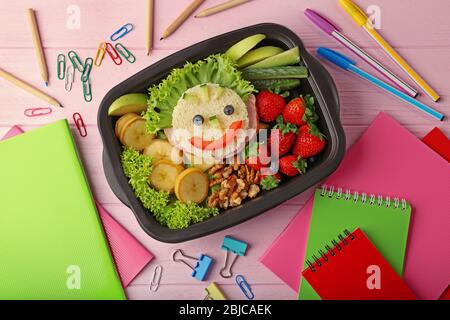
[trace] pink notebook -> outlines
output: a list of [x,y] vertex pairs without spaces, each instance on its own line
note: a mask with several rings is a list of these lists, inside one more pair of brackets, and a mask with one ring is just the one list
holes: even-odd
[[[349,151],[338,169],[326,180],[326,184],[351,186],[353,190],[363,190],[369,193],[380,194],[389,194],[406,198],[412,204],[412,213],[404,273],[404,280],[420,299],[438,299],[450,282],[450,260],[445,257],[450,241],[450,201],[448,201],[448,192],[450,188],[450,167],[447,162],[394,120],[384,113],[380,113],[368,129]],[[298,291],[305,252],[312,206],[311,198],[288,226],[259,260],[290,286],[293,290]]]
[[[116,265],[123,287],[127,287],[131,282],[153,258],[153,255],[140,243],[123,227],[97,202],[97,208],[103,224],[104,228]],[[19,126],[13,126],[5,135],[1,140],[3,140],[20,134],[24,132]]]

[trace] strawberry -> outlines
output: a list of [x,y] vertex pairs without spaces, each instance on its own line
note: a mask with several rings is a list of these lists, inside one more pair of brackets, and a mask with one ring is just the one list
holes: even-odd
[[255,170],[260,171],[264,167],[269,166],[270,162],[270,157],[268,153],[267,144],[258,144],[254,143],[247,146],[245,152],[245,164]]
[[299,173],[304,174],[306,171],[307,165],[306,161],[301,158],[294,155],[289,155],[280,159],[279,164],[280,170],[284,175],[292,177],[298,175]]
[[288,122],[300,126],[304,125],[304,124],[313,122],[317,120],[317,116],[314,111],[314,98],[308,95],[304,97],[306,98],[301,97],[293,99],[287,104],[282,113],[285,122]]
[[270,175],[266,176],[261,179],[260,184],[263,190],[269,191],[270,190],[276,189],[279,185],[281,181],[281,175],[277,174],[273,175]]
[[256,106],[258,115],[262,122],[269,123],[274,121],[282,112],[286,104],[284,98],[279,95],[267,91],[263,91],[257,95],[256,102]]
[[300,128],[298,136],[294,145],[293,154],[304,158],[309,158],[314,156],[321,152],[324,148],[326,144],[325,137],[314,124],[308,124],[310,125],[305,125]]
[[296,126],[290,123],[285,124],[283,121],[283,117],[279,116],[277,119],[277,125],[273,128],[276,129],[272,131],[272,135],[269,141],[269,148],[271,148],[273,143],[275,143],[275,146],[278,145],[278,156],[282,156],[286,154],[290,151],[296,140],[298,129]]

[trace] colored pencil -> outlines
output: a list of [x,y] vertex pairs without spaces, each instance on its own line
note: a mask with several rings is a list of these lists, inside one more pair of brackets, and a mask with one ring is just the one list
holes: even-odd
[[0,77],[1,77],[17,86],[18,87],[34,95],[44,101],[53,106],[60,107],[62,107],[61,103],[60,103],[55,99],[38,89],[37,89],[24,81],[1,69],[0,70]]
[[153,41],[154,25],[154,0],[147,0],[147,30],[146,45],[147,55],[151,55],[150,54],[152,50]]
[[44,82],[47,87],[48,85],[48,71],[44,53],[43,49],[40,35],[34,11],[31,7],[27,11],[28,21],[31,29],[35,50],[41,75]]
[[167,28],[163,33],[161,40],[166,38],[168,37],[178,29],[185,21],[205,0],[193,0],[188,7],[185,8],[181,13]]
[[195,17],[197,18],[206,17],[235,7],[241,5],[250,1],[251,0],[230,0],[228,1],[220,4],[206,9],[198,13]]

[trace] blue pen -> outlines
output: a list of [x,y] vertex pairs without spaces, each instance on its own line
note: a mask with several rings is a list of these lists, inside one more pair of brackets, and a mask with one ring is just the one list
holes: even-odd
[[355,62],[342,54],[327,48],[322,47],[317,50],[317,52],[320,56],[332,62],[343,69],[351,72],[372,83],[376,86],[384,90],[425,113],[442,122],[445,116],[428,106],[400,91],[379,79],[364,71],[357,67]]

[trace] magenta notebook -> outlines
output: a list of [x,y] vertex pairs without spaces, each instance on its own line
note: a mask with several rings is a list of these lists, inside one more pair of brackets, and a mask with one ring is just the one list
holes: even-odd
[[[385,113],[380,113],[359,140],[349,150],[340,166],[324,183],[331,185],[345,185],[354,189],[376,194],[388,194],[408,199],[411,203],[412,212],[404,272],[404,280],[420,299],[438,299],[450,282],[450,259],[446,259],[450,241],[450,203],[448,199],[450,187],[450,167],[447,161],[441,157]],[[294,290],[298,291],[305,252],[312,206],[311,198],[260,259],[261,262],[278,276]]]
[[[123,287],[127,287],[131,282],[153,258],[153,255],[140,243],[123,227],[96,201],[98,211],[102,221],[103,225],[114,259]],[[19,126],[13,126],[5,135],[1,140],[4,140],[24,132]]]

